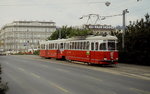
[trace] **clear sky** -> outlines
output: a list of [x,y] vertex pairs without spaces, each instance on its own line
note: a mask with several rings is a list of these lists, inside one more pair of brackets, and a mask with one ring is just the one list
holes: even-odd
[[[42,21],[52,21],[56,22],[56,25],[59,26],[65,25],[72,26],[79,26],[86,23],[87,19],[88,18],[80,19],[79,19],[81,16],[91,14],[98,14],[101,16],[114,15],[121,14],[124,9],[128,9],[130,11],[129,12],[126,16],[126,24],[128,24],[130,20],[131,21],[135,21],[135,20],[143,18],[146,13],[149,13],[150,15],[150,0],[139,0],[139,2],[136,1],[138,0],[0,0],[0,27],[8,23],[10,23],[13,21],[23,20],[30,21],[30,20],[37,21],[35,20]],[[97,22],[100,24],[106,24],[114,26],[118,25],[122,25],[122,16],[114,16],[116,17],[111,17],[104,20]],[[106,7],[104,2],[105,2],[107,1],[111,2],[110,6]],[[94,16],[91,21],[88,23],[93,23],[95,20]]]

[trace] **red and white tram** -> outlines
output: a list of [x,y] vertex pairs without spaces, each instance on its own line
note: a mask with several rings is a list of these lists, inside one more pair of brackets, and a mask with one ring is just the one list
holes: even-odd
[[64,59],[85,62],[93,64],[117,64],[118,62],[118,58],[117,41],[117,37],[108,35],[110,36],[108,36],[102,37],[104,36],[98,36],[88,37],[84,39],[76,38],[68,39],[64,39],[54,40],[42,42],[40,44],[40,55],[41,57],[50,58]]

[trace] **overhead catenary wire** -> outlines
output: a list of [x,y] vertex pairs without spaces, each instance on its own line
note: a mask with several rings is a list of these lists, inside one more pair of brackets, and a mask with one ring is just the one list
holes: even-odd
[[84,15],[78,19],[88,18],[87,19],[86,25],[87,23],[88,25],[89,20],[92,20],[92,17],[96,17],[96,21],[95,19],[94,24],[98,24],[96,23],[101,20],[105,20],[107,18],[118,16],[122,16],[122,14],[118,14],[105,16],[101,16],[98,14],[87,14],[89,15]]

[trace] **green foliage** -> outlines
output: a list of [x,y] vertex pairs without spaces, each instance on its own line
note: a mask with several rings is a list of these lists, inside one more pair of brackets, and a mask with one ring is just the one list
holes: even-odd
[[[150,65],[149,60],[150,56],[149,52],[150,52],[149,44],[150,46],[150,18],[149,14],[146,14],[145,17],[145,19],[142,18],[141,20],[137,20],[136,22],[131,22],[130,20],[130,24],[131,25],[127,26],[127,29],[125,33],[125,49],[123,50],[120,49],[120,58],[121,62],[133,63],[145,65]],[[118,36],[119,40],[121,40],[121,36],[119,34]],[[120,43],[119,45],[121,45]]]
[[2,74],[1,68],[1,64],[0,66],[0,94],[5,94],[8,89],[8,87],[7,83],[2,83],[1,78],[1,72]]
[[35,51],[32,53],[35,55],[39,55],[39,50]]
[[[64,26],[60,29],[58,29],[47,39],[50,40],[54,40],[59,38],[60,37],[62,38],[60,39],[64,39],[76,36],[86,36],[92,33],[90,32],[92,31],[85,29],[81,29],[70,27]],[[60,34],[61,32],[61,36]]]

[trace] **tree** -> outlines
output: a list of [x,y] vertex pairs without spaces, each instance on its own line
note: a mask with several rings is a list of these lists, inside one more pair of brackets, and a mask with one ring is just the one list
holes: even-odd
[[1,72],[2,74],[1,67],[1,63],[0,66],[0,94],[5,94],[7,92],[8,88],[8,87],[7,83],[2,83],[1,78]]
[[91,31],[87,29],[82,29],[70,27],[65,26],[61,26],[63,27],[58,29],[47,39],[50,40],[54,40],[60,38],[61,39],[65,39],[70,38],[76,36],[86,36],[92,33],[91,32]]
[[0,46],[4,45],[2,41],[0,39]]
[[[150,65],[150,63],[148,63],[150,56],[149,51],[150,53],[150,47],[149,49],[150,41],[150,18],[149,14],[146,14],[145,16],[145,20],[144,18],[140,18],[142,19],[135,21],[137,22],[131,22],[130,20],[130,24],[127,27],[126,31],[125,32],[125,49],[123,53],[124,55],[120,58],[124,61],[123,62],[133,63]],[[121,36],[117,38],[119,38],[119,40],[121,40]],[[121,49],[120,51],[122,51]]]

